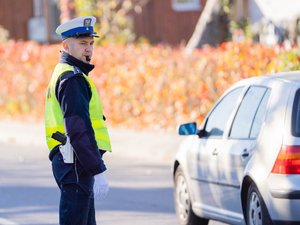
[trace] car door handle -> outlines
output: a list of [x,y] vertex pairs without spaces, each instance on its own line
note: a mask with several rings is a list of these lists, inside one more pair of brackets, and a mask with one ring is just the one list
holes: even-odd
[[216,156],[217,154],[218,156],[218,150],[216,149],[214,149],[212,153],[212,155]]
[[241,154],[242,158],[245,158],[249,156],[250,155],[247,149],[244,149],[242,155]]

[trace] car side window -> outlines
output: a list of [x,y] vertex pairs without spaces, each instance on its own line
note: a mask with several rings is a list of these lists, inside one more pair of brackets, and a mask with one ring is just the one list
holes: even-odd
[[223,135],[225,127],[232,112],[238,101],[240,95],[243,89],[241,86],[240,88],[234,89],[221,99],[221,100],[213,109],[208,118],[206,122],[205,130],[207,134],[206,137],[220,137]]
[[268,98],[269,94],[266,94],[268,89],[264,87],[252,86],[247,91],[240,105],[236,115],[233,122],[229,136],[232,138],[244,139],[251,138],[256,138],[259,132],[262,122],[263,116],[265,113]]
[[292,132],[293,136],[300,137],[300,89],[298,90],[297,90],[294,101],[292,115]]
[[264,116],[265,116],[267,110],[267,106],[269,98],[271,91],[268,89],[266,93],[265,93],[258,110],[254,119],[254,120],[250,134],[250,138],[252,138],[254,139],[258,137],[260,130],[264,120]]

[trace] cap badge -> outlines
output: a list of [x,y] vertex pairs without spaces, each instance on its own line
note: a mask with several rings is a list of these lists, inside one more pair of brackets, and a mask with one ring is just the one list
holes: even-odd
[[92,19],[91,18],[87,18],[85,19],[84,19],[83,23],[84,27],[88,27],[92,25],[91,24]]

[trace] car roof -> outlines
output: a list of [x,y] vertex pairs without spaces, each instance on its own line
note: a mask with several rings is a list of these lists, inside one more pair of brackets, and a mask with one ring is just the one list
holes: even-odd
[[290,72],[283,72],[269,75],[274,79],[278,79],[286,81],[295,82],[300,82],[300,71],[294,71]]
[[300,85],[300,71],[294,71],[290,72],[283,72],[270,74],[266,75],[258,76],[253,77],[244,79],[237,82],[234,86],[249,85],[262,84],[266,82],[274,81],[275,82],[277,81],[282,82],[295,83],[299,83]]

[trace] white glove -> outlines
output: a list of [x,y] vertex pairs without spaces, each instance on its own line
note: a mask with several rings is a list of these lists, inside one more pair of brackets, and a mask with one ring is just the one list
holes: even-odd
[[108,193],[109,189],[109,185],[107,180],[103,173],[101,173],[94,176],[94,198],[97,200],[103,200],[106,196]]

